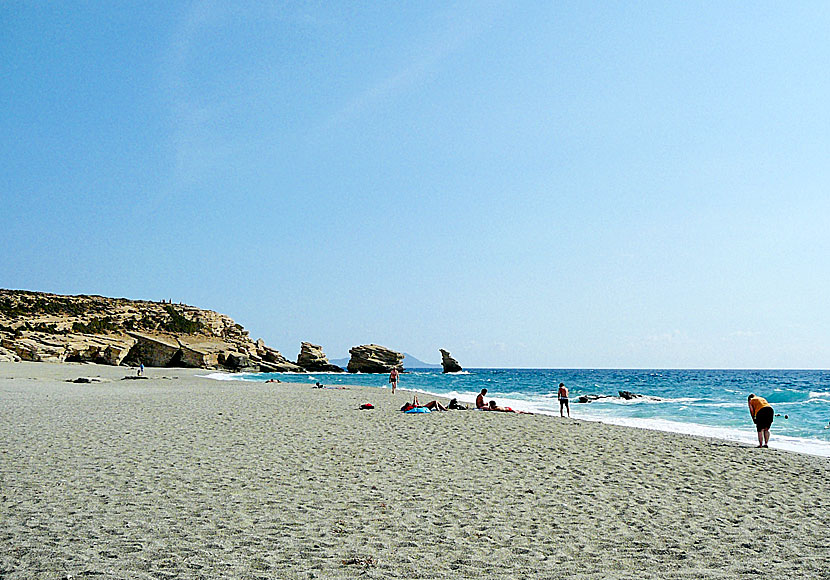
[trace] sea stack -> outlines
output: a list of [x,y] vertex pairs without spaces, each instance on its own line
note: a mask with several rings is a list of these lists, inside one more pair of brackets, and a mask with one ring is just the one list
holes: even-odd
[[310,372],[344,372],[343,368],[330,364],[321,346],[306,342],[302,342],[300,352],[297,359],[297,365]]
[[353,373],[359,372],[364,373],[386,373],[395,368],[402,372],[404,355],[400,353],[379,345],[371,344],[369,345],[362,345],[351,348],[349,352],[351,357],[347,367],[348,372]]
[[443,349],[439,349],[442,356],[442,361],[443,373],[448,373],[459,372],[463,370],[457,360],[453,358],[447,350]]

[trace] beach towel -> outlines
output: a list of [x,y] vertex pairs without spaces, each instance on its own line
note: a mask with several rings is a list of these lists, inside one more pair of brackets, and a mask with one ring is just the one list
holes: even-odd
[[430,410],[425,407],[414,407],[406,411],[403,412],[405,413],[430,413]]

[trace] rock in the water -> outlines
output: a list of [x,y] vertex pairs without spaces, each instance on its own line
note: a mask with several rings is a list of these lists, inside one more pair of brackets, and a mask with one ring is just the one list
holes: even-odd
[[343,369],[329,362],[321,346],[306,342],[302,342],[300,352],[297,359],[297,365],[310,372],[343,372]]
[[367,373],[385,373],[390,372],[394,367],[402,371],[404,355],[400,353],[379,345],[370,344],[353,347],[349,352],[351,357],[347,367],[348,372],[354,373],[358,372]]
[[577,402],[580,403],[589,403],[598,400],[608,398],[614,398],[607,395],[599,395],[591,394],[589,395],[583,395],[578,397]]
[[619,396],[625,400],[629,400],[643,397],[643,395],[634,393],[627,391],[618,391]]
[[442,365],[444,373],[448,373],[459,372],[463,370],[458,361],[451,356],[449,352],[444,349],[439,349],[442,356]]

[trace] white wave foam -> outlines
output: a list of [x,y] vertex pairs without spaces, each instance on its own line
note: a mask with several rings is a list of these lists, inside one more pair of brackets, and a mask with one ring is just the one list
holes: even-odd
[[665,399],[657,397],[647,396],[642,396],[630,399],[625,399],[621,397],[616,397],[612,396],[594,401],[596,403],[607,403],[619,405],[633,405],[646,404],[669,403],[686,403],[695,401],[698,399],[689,399],[685,398],[673,399]]
[[746,404],[742,402],[731,402],[725,401],[727,402],[705,402],[705,407],[720,408],[745,408]]
[[[757,445],[757,433],[750,429],[741,429],[709,426],[693,423],[684,423],[663,419],[652,418],[646,419],[641,418],[607,417],[594,415],[574,417],[573,418],[631,427],[720,439],[742,443],[752,446]],[[779,435],[773,431],[769,447],[795,452],[826,457],[830,457],[830,443],[820,440]]]
[[206,378],[214,380],[223,381],[239,381],[256,382],[251,379],[247,378],[241,373],[225,373],[218,372],[205,375],[195,375],[201,378]]
[[[757,435],[755,430],[708,426],[694,423],[686,423],[656,418],[607,417],[602,415],[582,414],[580,407],[575,412],[572,404],[571,409],[571,418],[610,424],[726,440],[753,446],[757,445]],[[775,433],[773,428],[773,438],[770,443],[772,448],[819,456],[830,457],[830,442],[813,439],[784,436]],[[559,417],[558,405],[551,406],[544,400],[520,400],[494,395],[493,397],[500,406],[506,406],[518,410],[544,415]],[[457,398],[461,403],[474,404],[475,396],[453,393],[448,398]],[[446,393],[438,395],[425,391],[417,392],[443,398],[447,397]]]
[[658,403],[679,403],[683,404],[696,403],[702,401],[702,399],[693,397],[667,398],[649,397],[645,399],[649,402]]
[[830,399],[830,392],[812,391],[809,394],[810,399]]
[[[728,440],[751,446],[757,445],[757,436],[754,430],[723,427],[717,427],[653,418],[610,417],[590,412],[589,406],[579,405],[571,405],[571,418],[605,423]],[[559,416],[558,405],[553,396],[539,395],[529,400],[503,396],[497,393],[491,393],[487,400],[495,399],[499,405],[548,416]],[[830,457],[830,442],[813,439],[783,436],[776,433],[774,426],[771,447],[784,450],[826,457]],[[705,399],[686,397],[671,399],[663,399],[655,398],[626,400],[613,397],[600,401],[627,405],[639,403],[704,403],[711,406],[724,407],[742,407],[744,403],[730,402],[710,402]],[[477,392],[465,392],[437,393],[407,386],[406,390],[430,397],[439,398],[457,398],[459,402],[470,404],[474,403]],[[261,379],[255,379],[240,373],[236,374],[216,372],[200,376],[214,380],[233,381],[261,382]],[[830,392],[811,392],[811,402],[827,403],[830,399]],[[388,389],[388,384],[378,385]],[[306,373],[284,373],[288,374],[308,374]],[[485,382],[493,382],[490,378]]]

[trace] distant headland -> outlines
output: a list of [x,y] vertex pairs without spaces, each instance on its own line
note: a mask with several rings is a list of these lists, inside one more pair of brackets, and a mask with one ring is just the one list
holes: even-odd
[[[245,328],[226,315],[180,303],[147,301],[89,295],[71,296],[37,292],[0,289],[0,361],[67,362],[92,362],[111,365],[161,367],[184,367],[254,372],[344,372],[343,368],[329,362],[321,346],[303,341],[296,361],[290,361],[277,350],[267,346],[262,339],[252,340]],[[352,347],[346,369],[350,372],[389,372],[393,367],[403,371],[404,354],[379,345],[372,344]]]

